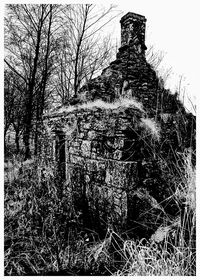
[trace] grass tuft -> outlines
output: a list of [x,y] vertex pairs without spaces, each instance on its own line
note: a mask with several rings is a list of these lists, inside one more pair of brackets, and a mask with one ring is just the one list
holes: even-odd
[[[181,164],[177,164],[178,176],[172,180],[176,186],[176,191],[173,196],[180,208],[178,215],[166,225],[161,225],[149,240],[136,240],[125,237],[109,229],[104,239],[100,239],[97,233],[89,232],[84,226],[72,207],[68,202],[68,195],[66,187],[56,174],[54,167],[49,164],[45,164],[36,160],[23,162],[18,162],[15,157],[5,164],[5,187],[5,202],[4,206],[5,212],[5,252],[4,256],[5,264],[5,275],[11,276],[36,275],[103,275],[126,276],[165,276],[188,276],[196,274],[196,226],[195,197],[195,170],[191,162],[191,149],[180,155]],[[165,211],[147,192],[142,192],[138,190],[137,195],[146,197],[155,207]],[[8,175],[13,172],[15,176]]]
[[145,128],[153,137],[155,140],[159,141],[160,139],[160,128],[156,122],[148,118],[141,118],[141,126]]
[[112,103],[104,102],[104,101],[99,99],[91,102],[89,102],[74,106],[62,107],[56,110],[57,111],[54,110],[47,115],[54,116],[55,114],[55,116],[65,113],[63,114],[67,114],[77,110],[82,110],[80,109],[87,110],[91,110],[95,108],[99,108],[107,110],[115,110],[121,107],[125,108],[129,108],[132,107],[137,109],[141,112],[144,112],[143,105],[135,99],[134,98],[130,99],[126,98],[122,98]]

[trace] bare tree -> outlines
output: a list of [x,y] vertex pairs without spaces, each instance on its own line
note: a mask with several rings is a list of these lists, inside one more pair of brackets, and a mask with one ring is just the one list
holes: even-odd
[[37,133],[37,122],[40,121],[45,105],[45,94],[48,80],[53,70],[53,57],[58,46],[56,41],[53,37],[52,18],[56,14],[58,7],[57,5],[7,5],[7,16],[5,20],[5,40],[6,56],[5,60],[6,66],[22,80],[25,86],[20,90],[25,90],[24,101],[24,106],[23,125],[24,123],[23,137],[25,148],[25,158],[29,158],[31,156],[30,151],[30,140],[32,127],[34,117],[36,120],[36,135]]
[[[12,4],[6,5],[7,13],[5,19],[5,69],[9,69],[15,77],[15,81],[19,79],[18,88],[8,94],[14,94],[17,92],[22,99],[19,105],[22,109],[21,119],[23,124],[23,129],[19,128],[23,133],[23,140],[25,148],[25,160],[31,156],[30,141],[34,136],[35,150],[35,154],[37,154],[38,148],[38,140],[39,128],[44,111],[52,97],[58,98],[60,96],[63,103],[67,103],[71,97],[76,97],[80,87],[85,81],[89,80],[100,70],[105,66],[111,55],[112,51],[109,38],[104,36],[100,36],[104,26],[118,14],[111,5],[108,9],[97,10],[95,6],[90,4],[80,5],[61,5],[43,4],[37,5],[33,4],[25,5]],[[8,122],[5,128],[7,130]]]
[[[16,83],[20,80],[18,78],[17,80],[15,74],[11,71],[6,70],[4,74],[4,149],[6,154],[6,146],[7,148],[6,142],[6,138],[7,132],[12,124],[14,123],[12,122],[16,122],[16,110],[13,109],[17,106],[17,99],[19,99],[19,97],[17,94],[17,87],[18,87]],[[17,146],[17,150],[19,147],[19,143]]]
[[82,5],[72,5],[66,9],[63,8],[61,18],[63,29],[63,47],[59,55],[55,88],[56,91],[61,100],[61,103],[67,104],[71,98],[76,99],[78,91],[82,85],[84,83],[91,79],[101,70],[106,67],[114,52],[114,50],[111,45],[110,36],[102,35],[104,26],[110,22],[113,18],[117,16],[117,12],[115,10],[113,5],[106,9],[98,10],[98,14],[95,6],[91,4],[86,4]]
[[162,66],[164,59],[165,54],[161,51],[156,51],[154,47],[155,46],[150,46],[147,51],[146,56],[148,62],[156,72],[159,79],[160,85],[160,86],[164,88],[166,85],[166,83],[171,74],[172,70],[172,68],[170,68],[162,67]]

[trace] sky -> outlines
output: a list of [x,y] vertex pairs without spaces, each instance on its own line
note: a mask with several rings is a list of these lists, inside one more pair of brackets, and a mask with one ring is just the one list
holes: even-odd
[[[193,106],[197,104],[198,99],[197,92],[199,81],[199,52],[200,48],[199,31],[199,9],[197,1],[161,0],[133,0],[131,1],[116,1],[115,4],[118,4],[118,9],[122,10],[124,15],[128,12],[132,12],[140,14],[146,17],[146,44],[147,48],[153,46],[154,51],[162,52],[164,56],[160,69],[161,73],[166,71],[171,68],[171,73],[166,83],[166,87],[171,89],[172,93],[180,86],[181,96],[185,95],[184,106],[194,113]],[[114,33],[120,36],[120,26],[119,24]]]
[[[74,3],[91,3],[105,5],[107,6],[112,3],[117,5],[117,9],[122,12],[112,23],[112,29],[109,25],[107,31],[112,33],[113,39],[118,39],[120,42],[120,18],[128,12],[134,12],[145,16],[147,20],[146,25],[146,44],[147,48],[153,46],[154,51],[163,53],[164,57],[161,65],[160,66],[160,73],[165,72],[171,69],[171,73],[166,83],[166,87],[171,89],[172,93],[180,86],[180,95],[185,96],[184,101],[184,106],[194,113],[193,107],[191,103],[195,106],[198,101],[197,91],[198,83],[198,73],[200,41],[198,37],[199,31],[199,13],[198,0],[144,0],[134,0],[96,1],[78,1],[74,0],[68,1],[50,1],[44,0],[42,1],[34,1],[35,4],[48,3]],[[4,3],[33,3],[33,1],[4,1]]]

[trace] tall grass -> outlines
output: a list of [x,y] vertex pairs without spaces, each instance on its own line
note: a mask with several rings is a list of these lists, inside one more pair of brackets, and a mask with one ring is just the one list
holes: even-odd
[[98,234],[85,229],[80,218],[68,202],[67,187],[58,176],[55,176],[56,172],[53,166],[45,164],[36,160],[23,162],[17,162],[15,157],[6,164],[5,169],[5,215],[5,275],[82,275],[168,275],[173,276],[177,275],[184,276],[195,275],[196,244],[195,175],[195,170],[191,162],[191,150],[180,155],[182,160],[181,164],[177,164],[177,177],[173,179],[176,190],[173,197],[180,209],[178,216],[169,223],[160,227],[149,240],[135,240],[120,236],[111,229],[109,229],[103,241],[99,239]]
[[183,161],[179,165],[177,161],[178,176],[175,181],[176,192],[174,194],[174,199],[179,207],[180,208],[179,215],[167,226],[162,225],[158,229],[152,236],[150,240],[146,241],[142,240],[135,241],[131,240],[125,240],[123,243],[123,249],[120,251],[123,256],[125,264],[123,268],[117,271],[115,275],[140,275],[145,276],[150,275],[185,276],[196,275],[196,200],[195,177],[195,169],[192,164],[192,152],[190,149],[178,156]]
[[[5,183],[5,208],[4,212],[5,216],[5,275],[15,275],[40,274],[46,271],[58,271],[61,266],[61,260],[59,255],[63,249],[63,242],[69,234],[67,224],[75,217],[69,216],[73,214],[68,207],[66,196],[63,190],[62,182],[55,178],[54,170],[52,166],[45,166],[36,161],[32,162],[25,162],[21,164],[19,170],[15,170],[15,176],[7,176]],[[11,168],[5,172],[5,177],[9,172],[13,173],[13,169]]]
[[[179,173],[175,181],[176,186],[176,191],[173,198],[179,206],[180,210],[178,215],[167,225],[161,225],[149,240],[143,239],[139,240],[125,239],[120,236],[115,232],[111,232],[110,242],[110,246],[115,245],[114,254],[109,255],[115,268],[115,272],[111,274],[118,276],[192,276],[196,275],[196,221],[195,188],[195,169],[192,165],[192,153],[190,149],[179,156],[182,161],[180,166],[177,161],[177,166]],[[117,253],[119,260],[117,264],[115,257]],[[106,247],[106,253],[108,250]]]

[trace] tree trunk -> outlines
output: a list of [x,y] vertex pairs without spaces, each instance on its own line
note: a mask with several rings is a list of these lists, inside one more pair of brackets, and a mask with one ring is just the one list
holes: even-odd
[[6,158],[7,154],[7,149],[6,136],[6,132],[8,132],[4,130],[4,155]]
[[50,3],[49,16],[49,21],[47,37],[47,47],[45,57],[45,62],[42,80],[41,87],[41,91],[40,89],[39,94],[37,100],[36,122],[35,134],[35,138],[34,140],[35,144],[34,155],[36,156],[38,153],[38,141],[39,127],[41,122],[45,104],[45,93],[48,76],[48,62],[50,47],[51,26],[52,24],[52,6]]
[[39,104],[37,104],[36,118],[35,129],[34,146],[35,144],[34,151],[34,155],[37,156],[38,152],[38,129],[39,115]]
[[37,72],[39,55],[41,38],[42,28],[44,21],[43,23],[43,18],[44,14],[43,13],[40,20],[40,24],[37,33],[37,43],[35,51],[34,65],[31,80],[29,84],[29,88],[28,92],[26,108],[25,125],[24,135],[25,153],[25,160],[29,158],[31,158],[30,147],[30,137],[31,129],[33,114],[32,110],[33,104],[33,98],[35,83],[36,74]]
[[26,128],[26,133],[23,138],[24,143],[25,147],[25,156],[24,160],[31,158],[30,147],[30,142],[29,144],[30,136],[30,130],[27,126]]
[[18,130],[14,131],[16,132],[15,138],[16,150],[16,151],[18,155],[20,151],[19,138],[19,131]]
[[80,54],[81,46],[83,41],[83,37],[85,32],[86,26],[88,16],[89,8],[91,7],[86,4],[86,6],[84,18],[83,25],[80,36],[79,40],[77,44],[76,56],[75,61],[74,78],[74,100],[75,98],[76,100],[79,87],[79,71],[78,66],[80,58]]

